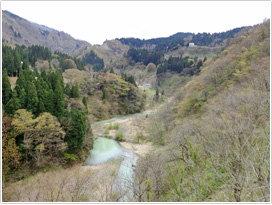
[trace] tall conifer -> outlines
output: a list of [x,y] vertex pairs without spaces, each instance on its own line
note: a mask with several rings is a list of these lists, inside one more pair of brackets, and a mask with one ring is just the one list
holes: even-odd
[[8,77],[7,70],[5,69],[2,76],[2,101],[3,105],[6,105],[9,100],[11,99],[12,95],[11,85]]

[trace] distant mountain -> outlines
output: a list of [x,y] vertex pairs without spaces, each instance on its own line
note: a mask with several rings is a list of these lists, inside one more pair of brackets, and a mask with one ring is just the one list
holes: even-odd
[[218,46],[222,46],[222,42],[226,39],[229,38],[233,38],[235,34],[239,33],[241,31],[246,29],[250,29],[252,27],[239,27],[241,28],[237,28],[224,32],[209,34],[211,33],[197,33],[199,34],[179,32],[175,34],[168,37],[156,38],[151,39],[143,40],[136,38],[124,38],[116,39],[123,43],[123,44],[131,46],[140,48],[141,47],[148,47],[155,46],[158,50],[163,50],[167,48],[173,49],[177,48],[177,45],[187,46],[186,45],[191,42],[199,46],[212,46],[210,47]]
[[58,51],[74,56],[75,51],[76,52],[83,47],[91,45],[88,42],[75,39],[68,34],[61,31],[61,32],[43,25],[40,25],[36,23],[31,22],[16,15],[8,11],[2,11],[2,37],[9,45],[16,44],[29,46],[32,45],[41,45],[49,48],[53,52]]

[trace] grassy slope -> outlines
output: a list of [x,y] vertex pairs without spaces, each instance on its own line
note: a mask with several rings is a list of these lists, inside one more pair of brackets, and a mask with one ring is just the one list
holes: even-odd
[[[161,167],[160,173],[152,172],[147,176],[152,182],[152,200],[157,201],[269,201],[269,175],[270,171],[269,164],[269,95],[270,91],[269,72],[270,39],[269,41],[270,20],[252,29],[238,38],[232,39],[232,45],[219,54],[211,60],[205,63],[199,76],[193,77],[191,81],[184,86],[174,100],[169,102],[160,115],[154,117],[154,124],[149,135],[154,142],[164,145],[164,151],[153,155],[150,160],[149,167]],[[167,176],[163,180],[155,181],[163,175]],[[154,160],[159,157],[160,161]],[[167,169],[167,163],[170,169]]]

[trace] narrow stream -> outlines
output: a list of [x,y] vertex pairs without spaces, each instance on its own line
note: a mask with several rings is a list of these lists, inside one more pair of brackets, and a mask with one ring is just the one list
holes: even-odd
[[92,123],[92,127],[98,125],[107,123],[115,120],[122,119],[128,119],[136,117],[145,115],[149,115],[153,113],[134,113],[136,114],[132,114],[123,116],[118,116],[111,118],[107,120],[99,121]]
[[123,160],[119,169],[118,174],[116,178],[112,187],[112,190],[117,193],[120,194],[121,198],[120,197],[119,202],[129,202],[134,201],[134,192],[133,188],[134,182],[135,173],[134,171],[138,157],[136,156],[132,150],[125,150],[123,156],[124,156],[124,160]]

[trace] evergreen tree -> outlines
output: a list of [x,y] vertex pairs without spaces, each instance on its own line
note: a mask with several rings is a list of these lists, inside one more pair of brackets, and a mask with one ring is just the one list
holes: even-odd
[[32,111],[35,115],[37,112],[38,104],[39,102],[37,94],[36,88],[33,82],[30,82],[28,91],[27,96],[27,107],[26,107],[28,111]]
[[27,95],[24,88],[22,88],[21,90],[20,88],[20,93],[19,100],[22,108],[25,108],[26,107],[27,99]]
[[79,98],[79,90],[77,85],[73,85],[75,86],[72,86],[70,97],[73,98]]
[[35,76],[35,77],[39,77],[39,74],[37,66],[36,68],[35,66],[33,71]]
[[66,94],[69,98],[71,95],[71,89],[69,84],[68,82],[65,86],[64,90],[64,94]]
[[2,67],[6,69],[7,69],[9,77],[10,76],[14,76],[14,75],[16,72],[14,65],[14,58],[11,50],[10,48],[10,52],[7,53],[6,59],[7,65],[3,65],[6,67]]
[[42,100],[39,100],[38,108],[37,111],[37,115],[46,111],[44,104]]
[[111,68],[110,73],[113,73],[114,75],[114,71],[113,68]]
[[54,101],[55,107],[55,115],[59,117],[63,115],[64,109],[64,99],[63,90],[60,80],[58,80],[56,85],[55,92],[55,97]]
[[18,110],[21,107],[18,97],[16,90],[15,89],[12,93],[12,97],[8,102],[5,107],[5,110],[8,114],[13,115],[17,109]]
[[54,114],[55,108],[54,101],[55,97],[53,96],[55,96],[53,91],[54,90],[50,89],[49,93],[46,92],[47,97],[45,103],[46,101],[45,105],[46,111],[52,114]]
[[154,97],[155,101],[157,101],[159,100],[159,90],[157,88],[156,90],[155,99]]
[[72,153],[76,153],[81,150],[82,150],[82,147],[86,132],[86,117],[83,111],[72,109],[71,112],[72,124],[72,128],[68,134],[66,135],[65,140],[68,144],[69,151]]
[[194,63],[197,63],[198,57],[199,56],[194,56]]
[[127,81],[134,85],[136,88],[137,86],[133,76],[129,76],[131,77],[128,77]]
[[9,80],[7,71],[6,68],[3,72],[2,79],[2,101],[3,105],[6,105],[9,100],[11,99],[12,95],[11,85]]
[[42,70],[41,72],[41,76],[40,74],[41,78],[43,78],[44,81],[48,80],[47,79],[47,75],[45,71],[46,70]]
[[17,93],[19,96],[20,97],[22,89],[24,89],[26,92],[27,87],[27,83],[25,77],[25,71],[21,71],[23,72],[20,72],[20,74],[16,82],[15,91],[16,89]]
[[197,67],[198,70],[203,64],[202,60],[200,59],[198,62],[196,67]]
[[19,71],[21,67],[21,62],[18,51],[16,50],[15,49],[14,62],[14,72],[15,70],[17,77],[19,72]]
[[29,62],[28,59],[24,59],[22,66],[23,71],[24,70],[28,70],[29,66]]
[[82,100],[82,101],[86,108],[87,108],[87,97],[85,95]]
[[106,100],[107,98],[106,90],[103,88],[102,93],[103,91],[102,100]]

